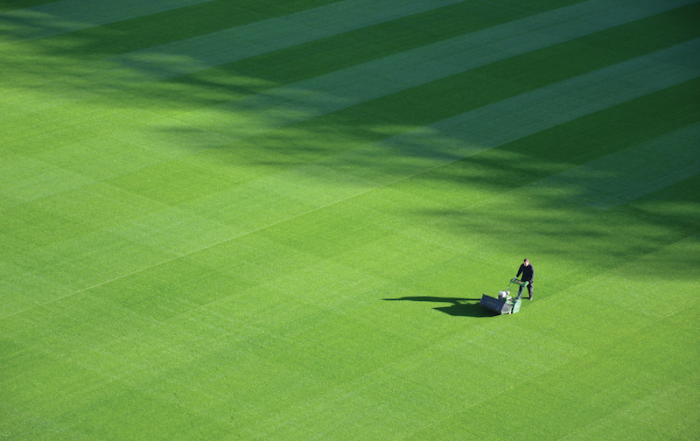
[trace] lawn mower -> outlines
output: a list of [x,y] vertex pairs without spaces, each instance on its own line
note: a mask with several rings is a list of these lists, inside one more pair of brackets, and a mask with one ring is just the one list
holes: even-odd
[[[527,285],[529,283],[513,277],[505,290],[499,292],[498,298],[496,298],[483,294],[480,303],[482,307],[500,314],[510,314],[519,312],[522,300],[522,292]],[[510,288],[512,284],[518,285],[521,292],[514,300],[510,295]]]

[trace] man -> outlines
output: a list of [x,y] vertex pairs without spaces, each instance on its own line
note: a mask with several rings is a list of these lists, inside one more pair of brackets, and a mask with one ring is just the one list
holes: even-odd
[[[534,267],[530,263],[528,259],[524,259],[524,262],[521,264],[516,277],[520,279],[521,281],[528,282],[527,286],[529,294],[529,300],[533,300],[533,287],[534,271]],[[518,294],[518,298],[521,298],[523,287],[524,286],[520,286]],[[522,277],[519,276],[522,274]]]

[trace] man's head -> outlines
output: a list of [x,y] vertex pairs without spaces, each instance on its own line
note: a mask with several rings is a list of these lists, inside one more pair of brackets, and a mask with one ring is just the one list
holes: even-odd
[[523,265],[524,264],[525,266],[529,266],[530,263],[528,259],[524,259]]

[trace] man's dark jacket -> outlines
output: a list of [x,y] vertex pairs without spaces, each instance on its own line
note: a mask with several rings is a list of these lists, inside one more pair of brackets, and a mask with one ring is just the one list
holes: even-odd
[[521,265],[516,276],[517,277],[519,277],[522,272],[522,278],[520,278],[520,280],[525,281],[533,281],[534,277],[534,268],[531,264],[527,266],[526,267],[523,263]]

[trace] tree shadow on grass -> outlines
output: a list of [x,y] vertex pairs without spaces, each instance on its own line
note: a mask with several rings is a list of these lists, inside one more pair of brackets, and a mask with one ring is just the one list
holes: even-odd
[[433,308],[438,311],[454,316],[463,317],[473,317],[477,318],[486,317],[493,317],[499,315],[480,306],[478,302],[482,299],[480,298],[461,298],[443,297],[421,296],[411,296],[392,299],[383,299],[387,301],[407,301],[422,302],[449,303],[452,305]]

